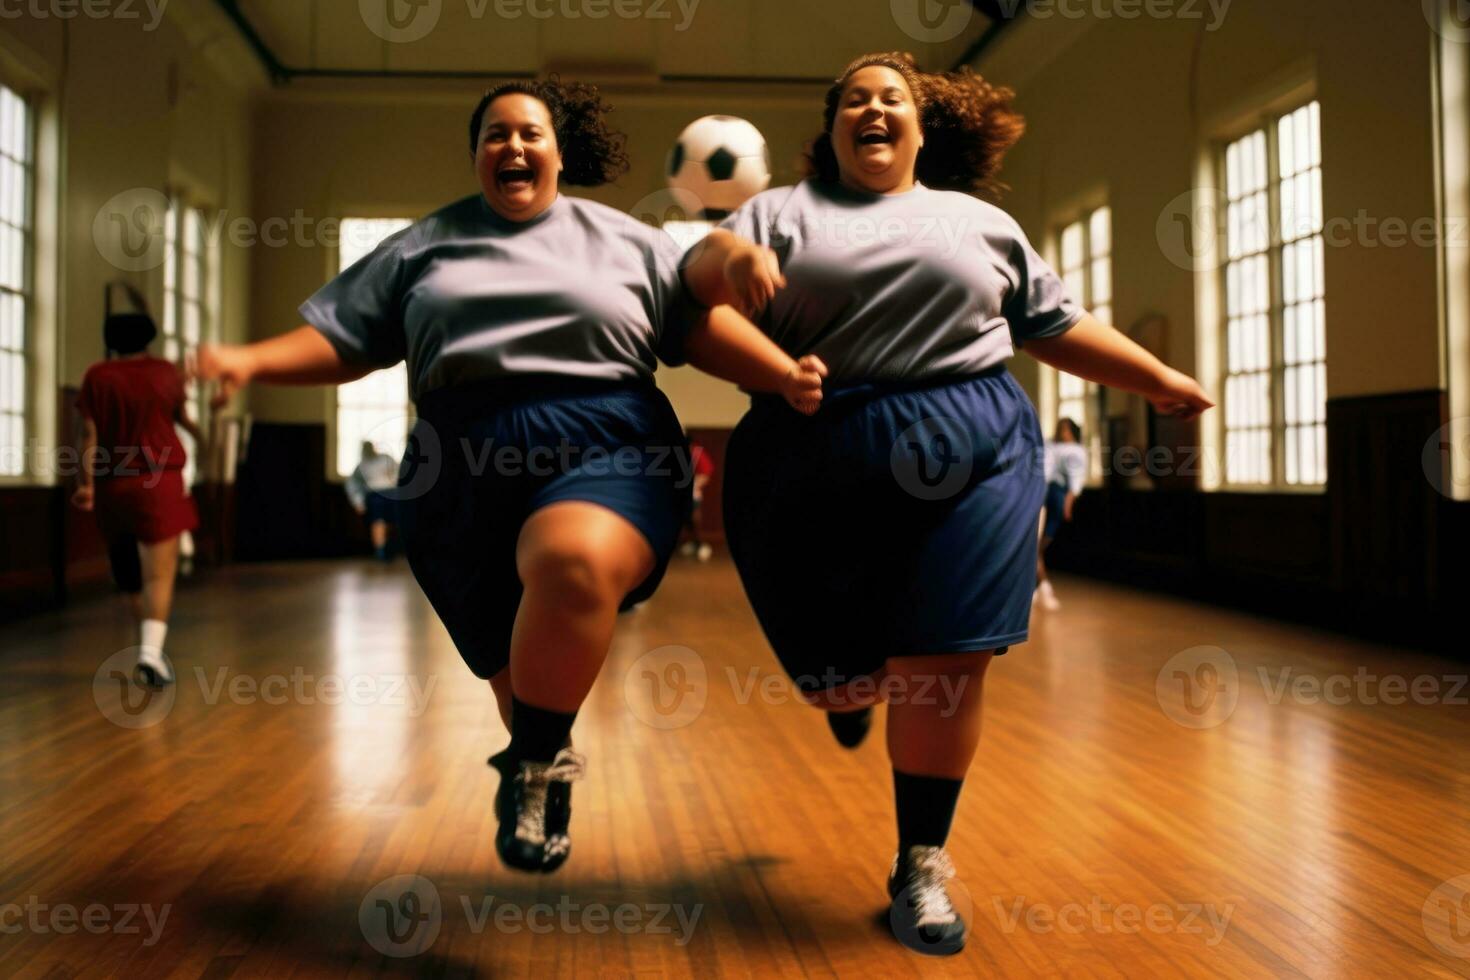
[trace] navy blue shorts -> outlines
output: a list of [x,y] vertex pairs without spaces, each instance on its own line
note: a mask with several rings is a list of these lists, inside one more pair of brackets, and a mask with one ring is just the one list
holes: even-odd
[[1065,518],[1065,503],[1067,495],[1067,489],[1066,484],[1047,484],[1044,502],[1044,525],[1041,533],[1044,540],[1053,540],[1057,535]]
[[888,657],[995,650],[1026,640],[1035,576],[1039,511],[1043,494],[1042,437],[1032,404],[1003,366],[978,376],[913,385],[867,384],[827,392],[822,410],[808,419],[778,401],[759,397],[731,435],[727,450],[724,497],[727,540],[750,602],[782,666],[803,691],[823,690],[879,671]]
[[366,494],[364,500],[365,519],[370,523],[381,521],[391,524],[397,523],[397,500],[391,495],[376,491],[370,490]]
[[524,522],[540,508],[562,501],[586,501],[604,506],[631,522],[648,541],[656,558],[655,570],[624,600],[624,609],[650,596],[662,578],[691,504],[692,470],[687,441],[672,407],[654,385],[534,375],[433,391],[418,401],[418,419],[406,450],[395,495],[405,551],[413,573],[468,666],[479,677],[489,679],[508,664],[511,631],[523,592],[516,565],[516,546]]

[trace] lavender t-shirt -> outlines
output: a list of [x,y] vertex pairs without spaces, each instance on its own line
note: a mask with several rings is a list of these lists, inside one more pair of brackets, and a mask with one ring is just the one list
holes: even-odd
[[726,218],[720,227],[776,251],[787,283],[759,316],[758,325],[790,355],[818,354],[837,382],[972,375],[1009,359],[1017,343],[1064,333],[1084,315],[1053,270],[1034,250],[1016,221],[1001,209],[963,193],[930,189],[918,184],[909,192],[881,196],[810,178],[797,185],[763,191]]
[[529,222],[512,222],[495,213],[478,193],[444,208],[384,240],[379,247],[329,282],[301,306],[302,316],[331,342],[344,362],[382,367],[407,359],[412,397],[467,382],[509,375],[544,373],[614,380],[652,378],[657,358],[671,364],[682,363],[686,333],[699,314],[679,280],[680,248],[669,235],[603,204],[562,195]]

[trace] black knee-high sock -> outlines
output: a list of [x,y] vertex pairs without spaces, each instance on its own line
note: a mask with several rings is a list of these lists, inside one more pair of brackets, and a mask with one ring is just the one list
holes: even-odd
[[944,846],[950,830],[963,780],[906,774],[895,769],[893,773],[895,792],[900,854],[906,854],[909,847],[917,845]]
[[529,705],[513,696],[512,705],[510,754],[517,761],[550,762],[567,743],[576,713],[564,713]]

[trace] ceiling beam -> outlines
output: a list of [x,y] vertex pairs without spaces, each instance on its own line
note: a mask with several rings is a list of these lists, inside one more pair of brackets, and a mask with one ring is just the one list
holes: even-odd
[[[450,70],[354,69],[302,68],[284,64],[240,8],[238,0],[214,0],[231,21],[265,68],[274,86],[283,86],[298,78],[341,79],[375,79],[454,80],[535,78],[535,72],[481,72]],[[774,86],[798,84],[831,84],[831,78],[825,75],[819,76],[718,76],[675,74],[660,74],[658,80],[671,83],[701,83],[716,82],[770,85]]]
[[1029,0],[970,0],[975,9],[992,21],[983,34],[973,42],[952,66],[950,70],[957,70],[963,66],[975,64],[989,47],[1009,28],[1017,21]]
[[463,80],[495,78],[503,79],[532,78],[534,74],[525,72],[480,72],[445,70],[351,69],[303,68],[284,64],[256,29],[239,6],[238,0],[216,0],[216,4],[228,17],[254,52],[270,76],[273,85],[283,86],[298,78],[356,79],[402,78],[407,79]]

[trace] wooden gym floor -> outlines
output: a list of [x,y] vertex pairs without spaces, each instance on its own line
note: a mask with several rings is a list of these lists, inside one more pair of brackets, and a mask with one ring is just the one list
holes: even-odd
[[880,724],[856,753],[838,748],[818,712],[796,703],[761,638],[730,565],[677,559],[659,595],[623,619],[611,657],[573,733],[590,771],[574,792],[573,857],[558,875],[528,878],[504,870],[494,857],[488,755],[506,743],[487,688],[465,670],[402,563],[387,569],[366,562],[238,566],[183,585],[168,647],[181,678],[172,697],[143,702],[123,690],[106,658],[135,641],[114,601],[86,602],[0,630],[0,976],[598,975],[603,976],[1470,976],[1470,715],[1465,666],[1076,578],[1058,581],[1063,610],[1034,615],[1032,641],[995,662],[988,677],[986,731],[950,841],[972,930],[966,951],[947,961],[916,956],[889,939],[883,885],[893,848],[891,785]]

